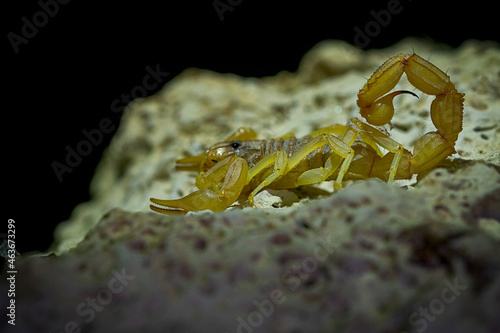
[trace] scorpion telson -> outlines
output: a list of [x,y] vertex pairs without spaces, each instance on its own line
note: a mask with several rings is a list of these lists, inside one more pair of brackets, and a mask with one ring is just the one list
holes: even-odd
[[[398,54],[381,65],[358,92],[357,105],[367,124],[356,118],[351,119],[348,125],[334,125],[320,129],[302,138],[297,138],[292,135],[272,140],[258,140],[255,132],[248,128],[241,128],[224,141],[209,148],[205,153],[176,161],[176,170],[198,171],[196,186],[200,189],[180,199],[169,200],[151,199],[151,210],[167,214],[184,214],[190,211],[211,210],[215,212],[223,211],[240,197],[247,198],[249,207],[253,205],[253,197],[264,188],[282,189],[317,183],[327,180],[334,180],[334,190],[340,189],[345,179],[363,179],[374,177],[391,183],[396,179],[409,179],[413,175],[431,170],[440,162],[455,152],[454,146],[462,127],[464,93],[458,92],[448,75],[426,60],[415,54]],[[403,90],[390,92],[399,81],[404,72],[410,84],[425,94],[436,96],[430,106],[431,119],[436,129],[418,138],[412,153],[375,127],[390,123],[394,115],[393,99],[402,93],[417,96],[414,92]],[[381,148],[389,152],[383,155]]]

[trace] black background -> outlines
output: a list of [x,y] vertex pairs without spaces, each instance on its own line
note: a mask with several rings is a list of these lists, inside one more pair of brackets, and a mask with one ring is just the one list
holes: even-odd
[[[74,147],[83,139],[82,130],[97,128],[100,120],[108,116],[118,125],[119,116],[111,111],[111,103],[123,93],[130,93],[131,88],[142,84],[146,66],[155,67],[158,63],[162,71],[169,72],[166,83],[186,68],[195,67],[256,77],[274,75],[281,70],[296,71],[302,55],[318,42],[327,39],[342,39],[354,45],[355,27],[364,30],[367,23],[375,20],[370,12],[386,9],[390,1],[361,2],[232,0],[234,10],[225,12],[221,22],[212,1],[154,1],[102,3],[74,1],[59,6],[57,14],[48,21],[28,43],[20,45],[16,54],[6,34],[10,32],[20,35],[24,16],[32,23],[34,14],[42,10],[37,1],[24,1],[20,4],[4,4],[2,20],[5,24],[3,38],[4,76],[2,119],[4,179],[3,216],[0,232],[5,233],[8,218],[16,220],[17,246],[21,253],[46,250],[53,240],[52,232],[56,224],[69,218],[71,212],[78,203],[89,200],[88,185],[103,151],[114,133],[106,134],[102,143],[59,183],[51,165],[54,160],[64,163],[67,145]],[[471,38],[486,40],[498,38],[496,8],[479,2],[433,1],[401,0],[401,13],[391,16],[391,20],[364,48],[384,48],[407,36],[423,37],[456,46]],[[148,92],[151,96],[159,87]]]

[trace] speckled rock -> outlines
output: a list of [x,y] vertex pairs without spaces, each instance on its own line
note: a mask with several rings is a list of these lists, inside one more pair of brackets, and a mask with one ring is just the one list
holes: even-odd
[[[27,332],[76,330],[87,332],[411,332],[500,332],[500,221],[500,99],[500,51],[495,44],[471,41],[454,50],[407,39],[388,49],[364,52],[337,41],[326,41],[306,55],[297,73],[282,73],[266,79],[246,78],[191,69],[169,83],[160,93],[147,99],[134,101],[127,109],[122,125],[104,156],[92,183],[92,201],[78,206],[71,218],[57,229],[56,256],[19,258],[16,331]],[[264,139],[294,131],[299,137],[327,123],[344,123],[356,114],[355,95],[371,72],[391,55],[412,49],[448,72],[460,92],[466,92],[464,128],[457,143],[457,154],[422,178],[390,185],[375,179],[353,182],[334,194],[328,181],[313,188],[261,192],[256,198],[257,209],[238,205],[222,213],[199,212],[181,216],[165,216],[148,211],[148,197],[179,197],[194,190],[194,174],[173,171],[174,158],[201,152],[205,144],[221,140],[242,125],[252,124]],[[391,137],[408,147],[432,127],[427,110],[432,98],[403,96],[398,101]],[[412,89],[404,80],[399,88]]]
[[151,213],[132,213],[117,209],[110,211],[76,248],[59,257],[19,258],[19,285],[17,328],[24,332],[36,332],[35,328],[52,331],[62,330],[69,323],[87,332],[206,332],[257,332],[415,332],[426,327],[426,332],[494,332],[500,328],[500,258],[496,255],[500,250],[500,209],[493,204],[500,202],[500,176],[494,168],[477,162],[456,170],[436,169],[410,191],[376,180],[359,182],[327,198],[312,200],[306,204],[307,209],[296,207],[234,210],[222,213],[170,217]]
[[[374,70],[392,55],[413,50],[447,72],[460,92],[465,92],[464,129],[457,142],[457,153],[451,159],[466,160],[481,160],[500,167],[500,72],[500,53],[498,45],[485,42],[469,41],[456,50],[408,39],[392,47],[382,50],[362,51],[340,41],[324,41],[304,56],[297,73],[280,73],[276,76],[262,79],[240,77],[230,74],[220,74],[200,69],[189,69],[166,85],[158,94],[148,98],[135,100],[127,108],[119,129],[105,153],[91,184],[91,201],[77,206],[69,221],[60,224],[56,230],[54,249],[58,254],[77,244],[105,213],[114,208],[120,208],[127,211],[149,211],[149,197],[176,198],[194,191],[194,174],[174,171],[174,161],[181,157],[202,152],[208,145],[222,140],[241,126],[252,126],[263,139],[277,137],[293,131],[299,137],[327,124],[345,124],[350,118],[359,116],[355,101],[357,92]],[[414,90],[421,97],[401,96],[395,101],[397,110],[390,133],[395,140],[410,148],[423,133],[434,130],[429,114],[430,97],[418,92],[403,78],[397,89]]]

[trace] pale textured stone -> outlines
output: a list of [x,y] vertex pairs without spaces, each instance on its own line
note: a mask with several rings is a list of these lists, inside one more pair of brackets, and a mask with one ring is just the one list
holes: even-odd
[[[128,106],[118,132],[107,150],[92,182],[91,191],[93,199],[76,208],[70,219],[59,226],[55,234],[58,251],[63,251],[79,242],[105,212],[117,207],[130,211],[148,211],[149,197],[176,198],[194,191],[194,174],[174,171],[174,159],[202,152],[207,146],[223,139],[241,126],[252,126],[262,138],[278,137],[291,131],[300,137],[328,124],[346,124],[349,118],[360,117],[355,103],[357,93],[374,70],[392,55],[413,50],[447,72],[460,92],[465,92],[464,130],[459,137],[456,148],[459,153],[452,157],[467,160],[482,160],[500,167],[500,105],[499,101],[500,89],[500,52],[496,44],[471,41],[456,50],[408,39],[390,48],[365,52],[339,41],[324,41],[303,57],[298,73],[282,73],[274,78],[244,78],[229,74],[220,74],[203,70],[189,69],[169,83],[155,96],[135,101]],[[402,96],[396,100],[397,111],[393,120],[395,128],[390,131],[393,138],[408,148],[423,134],[434,129],[428,113],[431,98],[415,90],[404,78],[397,88],[413,90],[422,97]]]
[[[359,182],[323,199],[312,200],[304,205],[275,209],[248,208],[216,214],[198,213],[185,216],[165,216],[153,213],[133,213],[117,209],[110,211],[75,249],[59,257],[37,258],[18,258],[19,276],[17,283],[18,329],[31,333],[35,327],[55,331],[72,319],[85,332],[244,332],[242,321],[258,332],[378,332],[419,330],[426,324],[428,332],[491,332],[500,324],[498,315],[500,284],[500,242],[498,235],[500,174],[492,168],[480,163],[473,163],[452,173],[446,169],[436,169],[410,191],[373,179]],[[130,276],[123,287],[113,279],[117,272]],[[434,319],[429,321],[419,312],[426,309]],[[101,310],[90,311],[92,298]],[[493,219],[497,226],[488,226],[485,222]]]

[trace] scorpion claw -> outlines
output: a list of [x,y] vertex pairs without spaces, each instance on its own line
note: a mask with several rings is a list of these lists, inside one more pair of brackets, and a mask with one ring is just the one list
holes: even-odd
[[150,209],[154,211],[159,213],[173,215],[177,214],[182,215],[187,213],[188,212],[180,209],[176,209],[168,207],[160,207],[152,205],[150,205]]
[[207,189],[196,191],[180,199],[170,200],[164,200],[152,198],[149,200],[154,204],[149,207],[155,211],[160,213],[175,214],[185,214],[189,211],[197,211],[209,209],[215,212],[223,211],[227,208],[216,193]]
[[189,171],[199,171],[200,167],[200,166],[204,161],[206,158],[206,154],[204,153],[199,155],[188,157],[181,159],[177,160],[175,166],[176,170]]

